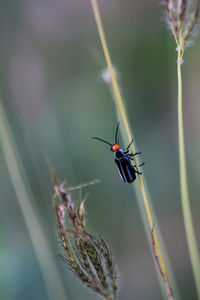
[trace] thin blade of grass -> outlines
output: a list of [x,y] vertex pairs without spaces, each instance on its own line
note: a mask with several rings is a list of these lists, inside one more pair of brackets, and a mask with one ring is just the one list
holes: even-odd
[[15,191],[19,206],[21,210],[27,230],[33,246],[44,281],[49,299],[51,300],[62,299],[67,299],[66,293],[63,285],[62,280],[57,270],[56,264],[53,257],[51,252],[48,249],[50,248],[41,223],[33,205],[33,197],[25,177],[22,164],[14,142],[12,134],[10,129],[8,123],[1,101],[0,102],[0,141],[2,146],[3,154],[5,158],[11,180]]
[[[116,106],[120,116],[119,119],[122,119],[129,142],[131,142],[132,138],[130,128],[128,122],[124,105],[122,99],[120,90],[116,78],[114,71],[113,73],[113,68],[104,32],[99,11],[98,6],[96,0],[90,0],[92,7],[100,38],[107,65],[110,74],[115,100]],[[156,246],[156,251],[160,268],[163,276],[161,277],[165,278],[165,286],[168,297],[168,299],[173,300],[173,294],[169,282],[165,264],[161,250],[160,243],[158,240],[156,230],[153,233],[155,248]],[[145,210],[147,219],[149,224],[150,230],[152,230],[154,222],[151,212],[149,202],[142,177],[138,174],[140,189],[144,203]],[[139,171],[139,164],[136,158],[134,159],[136,167],[136,170]],[[132,143],[131,148],[132,153],[136,153],[135,148]]]

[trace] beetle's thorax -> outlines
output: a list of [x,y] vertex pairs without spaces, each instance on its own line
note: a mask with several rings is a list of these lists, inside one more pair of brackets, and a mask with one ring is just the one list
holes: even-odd
[[114,152],[115,158],[119,159],[124,157],[124,151],[121,149],[118,150]]

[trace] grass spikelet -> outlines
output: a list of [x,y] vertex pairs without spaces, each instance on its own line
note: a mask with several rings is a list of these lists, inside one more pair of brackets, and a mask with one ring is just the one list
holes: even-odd
[[[66,262],[69,268],[82,282],[87,287],[94,292],[100,295],[107,300],[115,300],[117,295],[117,276],[116,267],[113,263],[111,252],[106,242],[101,238],[97,238],[92,235],[86,230],[84,221],[85,211],[84,205],[85,199],[81,201],[76,209],[71,197],[71,195],[63,186],[59,184],[57,179],[55,186],[55,195],[53,198],[53,205],[56,215],[58,232],[62,247],[64,250],[64,255],[59,255],[65,263]],[[66,219],[71,220],[72,228],[68,229],[66,226]]]
[[[177,45],[177,47],[180,47],[182,51],[184,51],[186,44],[186,43],[191,36],[198,22],[199,10],[200,1],[199,0],[195,1],[183,0],[166,0],[166,6],[168,22],[170,25],[171,30]],[[195,10],[194,8],[191,12],[191,4],[195,5]]]

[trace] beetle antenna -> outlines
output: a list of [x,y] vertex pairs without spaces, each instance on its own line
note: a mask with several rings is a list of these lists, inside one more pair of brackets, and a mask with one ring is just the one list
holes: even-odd
[[105,143],[111,146],[113,145],[108,142],[104,140],[97,137],[93,137],[91,138],[96,139]]
[[115,135],[115,143],[117,144],[119,140],[118,139],[118,131],[120,123],[121,122],[118,122]]

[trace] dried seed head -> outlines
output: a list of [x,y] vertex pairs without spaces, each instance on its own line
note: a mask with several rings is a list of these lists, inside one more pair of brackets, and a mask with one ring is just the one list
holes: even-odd
[[84,200],[82,201],[81,201],[78,207],[78,211],[77,212],[80,220],[83,221],[85,214],[85,210],[84,206],[85,200]]
[[[75,211],[71,196],[67,190],[62,186],[58,184],[55,187],[56,195],[53,199],[53,205],[56,214],[58,227],[58,232],[62,246],[64,250],[64,255],[59,255],[62,259],[74,273],[88,288],[104,297],[104,298],[112,300],[116,299],[117,289],[118,289],[117,278],[117,269],[113,262],[110,249],[105,241],[101,238],[96,238],[87,232],[83,221],[85,213],[84,203],[85,199],[78,205],[77,211]],[[67,214],[72,223],[73,228],[68,230],[65,226],[65,218]],[[56,204],[59,200],[61,204]]]
[[183,22],[185,17],[187,5],[188,1],[186,0],[179,0],[178,3],[178,18],[179,22]]
[[191,36],[198,22],[199,10],[199,6],[200,0],[195,0],[191,1],[187,0],[166,0],[166,6],[169,24],[178,47],[179,47],[183,50],[185,49],[186,43]]
[[65,211],[64,206],[65,205],[61,204],[60,205],[58,208],[58,216],[61,224],[64,225],[65,215]]
[[168,22],[172,31],[172,32],[175,38],[177,35],[177,26],[176,13],[176,9],[175,4],[173,0],[166,0],[166,5],[168,17]]

